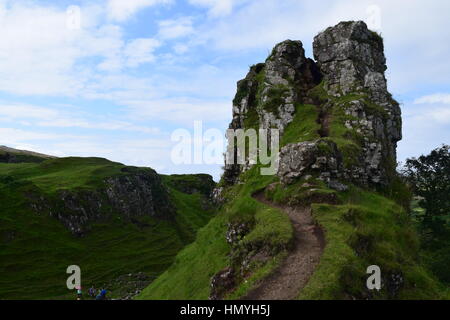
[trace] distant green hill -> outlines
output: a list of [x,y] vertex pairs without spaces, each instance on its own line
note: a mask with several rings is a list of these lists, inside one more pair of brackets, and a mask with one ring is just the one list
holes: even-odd
[[10,163],[33,162],[41,162],[55,157],[30,151],[22,150],[11,148],[4,146],[0,146],[0,163]]
[[[114,288],[114,280],[125,274],[143,272],[151,279],[163,272],[172,262],[177,252],[194,239],[196,230],[206,224],[213,214],[209,199],[214,183],[208,175],[160,176],[152,169],[129,167],[100,158],[63,158],[47,159],[37,162],[35,153],[31,158],[22,159],[23,163],[0,163],[0,299],[72,299],[74,294],[65,287],[67,277],[66,268],[70,265],[80,265],[82,274],[82,284],[86,290],[92,283],[98,287],[105,284],[113,290],[112,296],[121,297],[120,288]],[[181,190],[177,189],[178,182],[185,184]],[[199,184],[205,187],[198,190]]]

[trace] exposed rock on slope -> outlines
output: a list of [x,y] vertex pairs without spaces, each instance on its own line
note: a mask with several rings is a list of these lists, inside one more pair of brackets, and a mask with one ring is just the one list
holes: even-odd
[[336,94],[342,93],[345,94],[361,90],[365,87],[365,80],[374,79],[384,79],[383,73],[386,69],[386,61],[383,51],[383,41],[379,35],[374,32],[368,30],[366,24],[361,21],[356,22],[342,22],[334,27],[330,27],[316,36],[313,43],[314,55],[317,62],[328,83],[330,91]]
[[122,169],[127,174],[109,178],[105,181],[107,186],[106,191],[113,208],[118,212],[129,218],[139,216],[147,215],[159,218],[169,219],[173,217],[175,211],[173,206],[170,201],[166,188],[162,184],[161,178],[154,170],[144,169],[139,169],[126,167]]
[[[277,128],[282,136],[288,125],[292,123],[298,109],[307,104],[315,106],[318,114],[316,121],[321,127],[315,134],[318,140],[285,145],[281,151],[279,172],[282,182],[290,183],[312,170],[318,172],[320,179],[333,184],[336,179],[348,181],[361,185],[386,185],[392,177],[396,162],[396,144],[401,138],[401,114],[399,105],[391,96],[387,89],[384,73],[386,66],[383,50],[383,41],[379,35],[369,30],[364,22],[342,22],[335,26],[327,29],[315,37],[313,47],[317,63],[310,59],[305,58],[302,42],[288,40],[276,45],[265,63],[252,66],[245,79],[238,82],[237,94],[233,102],[233,119],[230,125],[232,129],[260,128],[264,129]],[[248,163],[242,165],[226,162],[224,180],[228,184],[236,184],[239,174],[252,166]],[[301,126],[304,119],[299,119],[292,125]],[[325,148],[320,149],[318,146],[327,144]]]
[[[230,125],[230,129],[267,128],[278,128],[282,134],[284,129],[293,119],[296,109],[296,104],[309,102],[310,98],[306,95],[309,90],[320,83],[321,77],[315,62],[305,57],[302,42],[287,40],[275,46],[270,56],[262,63],[252,66],[245,79],[238,82],[236,95],[233,101],[233,119]],[[248,169],[249,165],[225,164],[224,180],[232,185],[242,170]]]
[[281,182],[288,184],[305,175],[316,173],[320,179],[328,181],[339,178],[340,174],[339,173],[342,169],[342,156],[338,150],[337,146],[334,142],[327,140],[318,140],[313,142],[308,141],[291,144],[281,150],[280,155],[281,159],[278,172]]
[[386,79],[383,72],[387,69],[382,38],[377,34],[369,30],[363,21],[356,22],[343,22],[327,29],[315,37],[313,45],[315,57],[325,80],[325,89],[330,96],[337,97],[348,94],[359,95],[347,103],[339,105],[349,117],[345,122],[346,127],[357,132],[363,140],[361,144],[362,149],[357,157],[358,163],[346,171],[346,176],[361,183],[388,183],[390,171],[395,167],[397,142],[401,139],[401,113],[399,105],[387,90]]
[[154,170],[146,168],[122,167],[122,174],[106,178],[102,186],[95,190],[61,190],[54,196],[50,197],[35,193],[29,194],[30,204],[37,213],[48,212],[62,222],[73,234],[81,236],[88,232],[90,223],[109,220],[114,213],[122,219],[129,222],[138,223],[138,218],[148,216],[161,219],[172,219],[175,215],[175,209],[163,184],[160,177]]

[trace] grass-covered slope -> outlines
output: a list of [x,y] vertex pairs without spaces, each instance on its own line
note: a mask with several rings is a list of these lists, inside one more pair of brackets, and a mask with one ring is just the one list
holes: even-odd
[[[326,246],[319,265],[305,288],[299,294],[300,299],[431,299],[448,298],[448,292],[425,268],[420,258],[418,235],[406,210],[393,200],[379,193],[354,187],[344,192],[333,191],[319,181],[312,179],[307,181],[301,180],[287,188],[278,185],[276,189],[265,194],[275,202],[295,204],[307,201],[312,203],[312,211],[314,219],[325,230]],[[366,289],[367,275],[366,270],[369,265],[377,265],[381,268],[383,288],[379,291]],[[305,184],[314,186],[306,189]]]
[[[121,164],[98,158],[63,158],[49,160],[39,163],[16,163],[12,164],[0,163],[0,299],[40,299],[73,298],[73,293],[69,292],[65,286],[67,277],[66,270],[67,266],[75,264],[81,266],[82,278],[82,285],[86,288],[94,283],[98,287],[109,283],[120,275],[144,271],[151,279],[163,272],[172,262],[177,252],[193,239],[196,230],[207,223],[214,212],[200,192],[184,193],[170,187],[171,175],[162,178],[169,192],[170,198],[176,208],[175,219],[160,219],[149,216],[143,216],[133,223],[114,213],[106,218],[95,221],[90,225],[89,231],[82,237],[76,237],[57,219],[48,212],[33,210],[30,204],[30,194],[37,195],[50,199],[57,196],[63,189],[74,193],[85,192],[95,192],[101,190],[106,178],[123,175],[125,166]],[[185,176],[187,180],[197,181],[195,177]],[[151,170],[143,168],[131,168],[135,170]],[[113,290],[112,297],[116,296]]]
[[292,239],[293,231],[288,218],[279,210],[267,206],[253,199],[251,195],[273,181],[273,176],[267,176],[263,179],[259,174],[259,167],[255,166],[242,177],[244,183],[228,190],[226,196],[229,201],[222,209],[220,213],[198,232],[196,240],[177,255],[174,264],[139,295],[137,299],[208,299],[210,292],[210,281],[212,276],[230,264],[229,254],[233,251],[226,239],[225,235],[230,224],[245,224],[251,226],[251,230],[241,240],[239,244],[242,251],[249,247],[256,251],[263,248],[272,250],[272,257],[263,264],[256,262],[250,267],[250,271],[246,274],[245,281],[241,280],[235,291],[229,293],[228,298],[234,298],[246,293],[253,283],[265,276],[274,268],[284,255]]
[[[450,292],[424,267],[420,258],[418,237],[410,218],[407,206],[409,202],[408,193],[402,183],[393,177],[390,185],[382,190],[361,189],[348,182],[349,190],[340,192],[330,189],[313,175],[307,181],[301,180],[289,186],[280,185],[277,176],[261,176],[258,164],[239,176],[240,183],[224,188],[225,204],[220,213],[199,231],[196,240],[177,255],[174,264],[139,295],[138,299],[207,299],[211,293],[211,280],[214,275],[237,262],[243,261],[233,258],[240,253],[247,254],[249,248],[258,252],[272,251],[269,259],[251,264],[244,272],[236,277],[234,288],[227,290],[223,298],[237,298],[245,296],[263,277],[273,272],[288,251],[292,236],[292,227],[289,220],[282,212],[264,205],[251,197],[253,192],[266,188],[266,197],[275,202],[291,205],[311,205],[313,216],[325,233],[326,245],[319,265],[305,288],[298,295],[299,299],[448,299]],[[336,143],[343,155],[344,166],[351,168],[359,151],[361,138],[357,132],[343,125],[349,116],[340,111],[341,106],[355,99],[354,94],[333,98],[325,96],[322,83],[308,93],[317,101],[336,99],[328,110],[328,126],[325,139]],[[297,104],[294,120],[288,125],[281,139],[281,146],[291,143],[314,140],[320,138],[319,106]],[[227,233],[235,221],[251,221],[249,230],[233,248],[226,242]],[[383,287],[379,292],[367,290],[366,283],[368,275],[366,271],[369,265],[377,265],[381,268]],[[383,111],[374,104],[370,112],[377,113]],[[245,124],[251,127],[257,126],[257,120]],[[255,117],[255,112],[250,110],[248,114]]]
[[[448,290],[433,277],[420,261],[418,237],[408,215],[403,207],[381,194],[353,187],[349,191],[339,192],[329,189],[319,182],[312,190],[301,186],[306,182],[302,181],[288,188],[278,187],[266,193],[267,197],[278,203],[285,203],[312,202],[313,217],[325,232],[326,246],[319,265],[305,288],[299,294],[298,299],[446,299],[450,298]],[[288,219],[282,212],[266,206],[250,197],[251,193],[273,182],[268,178],[259,180],[256,167],[246,174],[244,185],[230,190],[229,196],[233,198],[225,207],[222,212],[198,232],[196,240],[177,255],[174,264],[139,295],[137,299],[207,299],[211,292],[210,280],[215,274],[230,265],[230,255],[233,251],[225,239],[229,224],[237,220],[253,220],[252,229],[241,241],[244,248],[246,243],[263,241],[267,244],[256,247],[281,248],[265,263],[252,265],[251,269],[224,298],[238,298],[244,296],[264,277],[274,271],[287,253],[292,236],[292,227]],[[381,291],[369,291],[366,287],[367,274],[366,270],[369,265],[377,265],[381,268],[384,286]],[[392,277],[402,277],[397,284]],[[308,181],[311,185],[317,181]]]

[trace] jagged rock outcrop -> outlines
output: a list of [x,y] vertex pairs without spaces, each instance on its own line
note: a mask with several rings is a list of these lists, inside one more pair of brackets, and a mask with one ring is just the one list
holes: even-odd
[[305,57],[303,46],[300,41],[293,41],[287,40],[276,45],[265,63],[265,76],[260,86],[260,98],[261,108],[257,109],[259,117],[259,127],[266,129],[275,127],[279,129],[281,135],[285,128],[293,119],[296,103],[304,103],[308,90],[317,85],[320,81],[320,75],[316,66],[312,60]]
[[[396,163],[396,146],[401,137],[401,113],[399,105],[388,92],[385,75],[386,63],[382,38],[376,33],[369,30],[364,22],[360,21],[341,22],[314,37],[313,49],[316,62],[305,57],[302,42],[287,40],[277,44],[265,62],[252,66],[245,79],[238,82],[236,97],[233,101],[233,119],[230,125],[231,129],[265,128],[279,128],[281,137],[289,124],[293,121],[298,105],[305,104],[314,105],[317,109],[317,122],[321,128],[316,132],[317,139],[284,145],[280,154],[278,175],[283,183],[291,183],[302,176],[314,173],[321,179],[336,186],[338,179],[362,185],[387,185],[394,174]],[[223,179],[226,184],[236,183],[241,172],[251,168],[251,163],[244,164],[226,163]],[[322,154],[318,145],[326,142],[329,152],[326,156]],[[237,153],[236,146],[231,152]],[[301,126],[301,118],[299,123],[295,125]]]
[[292,183],[296,179],[311,174],[316,173],[320,180],[324,180],[329,182],[341,177],[340,173],[342,169],[342,156],[334,142],[326,140],[319,140],[315,141],[308,141],[291,144],[281,149],[280,154],[280,160],[278,172],[281,182],[287,184]]
[[113,209],[122,215],[128,218],[148,215],[154,217],[167,219],[173,216],[174,210],[168,195],[167,191],[163,185],[160,176],[154,170],[133,168],[134,167],[126,167],[122,169],[126,174],[106,179],[106,191],[109,201],[112,205]]
[[[311,101],[306,92],[320,83],[321,75],[314,61],[305,57],[303,46],[300,41],[287,40],[276,45],[265,62],[252,66],[246,77],[237,83],[237,93],[233,101],[233,118],[229,128],[234,129],[260,128],[264,129],[277,128],[282,134],[287,125],[292,121],[296,110],[296,104],[305,103]],[[235,183],[240,173],[251,166],[247,163],[243,165],[232,163],[226,163],[223,177],[226,183],[231,184]],[[236,160],[237,151],[234,150]]]
[[389,174],[396,166],[396,149],[397,143],[401,138],[401,113],[399,105],[392,97],[388,91],[384,73],[387,68],[384,53],[383,39],[376,33],[369,30],[363,21],[355,22],[342,22],[335,26],[327,29],[315,37],[313,45],[315,59],[324,77],[325,83],[324,88],[331,97],[338,97],[350,94],[360,95],[349,102],[337,104],[337,108],[342,108],[349,119],[346,120],[345,125],[348,129],[356,131],[362,139],[360,154],[357,157],[358,163],[345,171],[345,178],[364,184],[386,184],[389,179]]
[[357,22],[342,22],[333,27],[329,27],[314,38],[313,46],[314,56],[321,71],[325,76],[328,86],[329,91],[337,94],[341,93],[346,94],[353,92],[362,90],[365,86],[366,80],[370,82],[374,80],[380,83],[385,83],[384,72],[387,68],[384,53],[383,40],[378,34],[369,30],[364,22],[359,21]]
[[28,194],[30,205],[37,214],[48,213],[56,218],[75,235],[82,236],[89,231],[91,222],[108,221],[114,214],[124,221],[140,224],[139,218],[148,216],[160,219],[173,219],[176,211],[162,182],[160,177],[154,170],[130,167],[124,167],[122,170],[123,174],[106,178],[103,185],[95,190],[86,190],[72,191],[62,190],[55,196],[50,198],[42,195],[36,191]]

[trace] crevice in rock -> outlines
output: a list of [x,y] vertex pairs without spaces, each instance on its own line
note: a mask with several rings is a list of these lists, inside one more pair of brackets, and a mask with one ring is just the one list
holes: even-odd
[[318,129],[318,133],[321,138],[330,136],[329,135],[329,126],[330,116],[328,112],[322,107],[318,106],[319,110],[319,115],[317,121],[317,123],[321,126],[319,130]]

